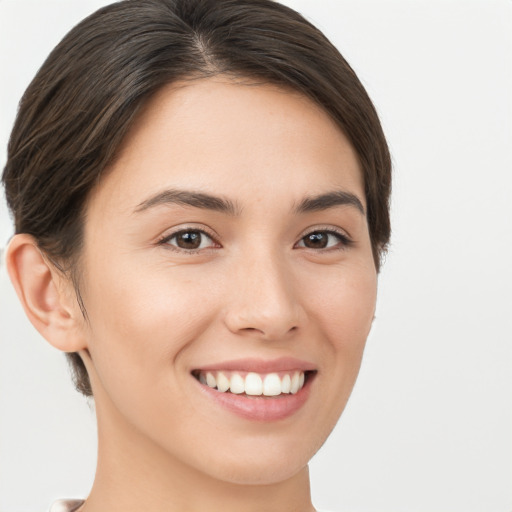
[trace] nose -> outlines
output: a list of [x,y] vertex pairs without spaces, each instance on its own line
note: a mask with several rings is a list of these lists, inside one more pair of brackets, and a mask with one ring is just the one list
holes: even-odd
[[249,336],[271,341],[282,340],[300,328],[306,315],[301,307],[294,279],[282,258],[270,255],[264,255],[252,254],[251,258],[245,258],[232,269],[230,279],[228,308],[225,315],[225,323],[229,330],[239,335]]

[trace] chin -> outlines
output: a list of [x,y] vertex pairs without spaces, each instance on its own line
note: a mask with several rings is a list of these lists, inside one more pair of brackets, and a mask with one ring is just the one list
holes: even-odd
[[271,440],[255,437],[252,441],[248,439],[240,444],[235,443],[231,444],[230,449],[224,450],[220,453],[212,453],[205,468],[205,458],[200,461],[204,471],[214,478],[228,483],[240,485],[273,485],[290,479],[306,468],[310,460],[324,440],[316,442],[310,437],[304,435],[297,439],[288,439],[284,442],[268,442]]
[[264,460],[256,462],[247,459],[244,463],[240,463],[235,466],[225,467],[218,466],[216,471],[215,478],[232,484],[241,485],[270,485],[277,484],[290,479],[307,467],[308,459],[305,458],[300,461],[277,461],[273,458],[268,457]]

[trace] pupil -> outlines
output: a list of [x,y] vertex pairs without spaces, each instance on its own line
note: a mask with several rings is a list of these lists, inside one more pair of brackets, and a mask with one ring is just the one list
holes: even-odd
[[177,240],[177,244],[180,248],[189,249],[195,249],[199,247],[201,243],[201,233],[192,231],[190,232],[185,232],[178,235]]
[[305,244],[307,247],[312,248],[323,248],[327,246],[327,237],[325,234],[321,233],[312,233],[306,237]]

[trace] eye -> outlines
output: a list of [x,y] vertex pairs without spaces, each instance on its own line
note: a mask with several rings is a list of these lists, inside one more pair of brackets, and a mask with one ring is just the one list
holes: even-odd
[[300,239],[296,246],[311,249],[325,249],[344,248],[350,245],[352,242],[346,235],[332,230],[318,230],[309,233]]
[[194,251],[219,246],[208,234],[201,230],[195,229],[183,229],[168,236],[162,239],[159,243],[163,245],[168,245],[177,249],[187,251]]

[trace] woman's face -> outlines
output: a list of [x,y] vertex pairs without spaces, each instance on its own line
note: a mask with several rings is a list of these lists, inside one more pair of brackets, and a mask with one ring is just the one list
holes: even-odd
[[376,275],[366,219],[364,186],[356,155],[344,135],[321,109],[303,96],[268,85],[237,84],[221,77],[166,87],[153,98],[130,133],[118,160],[91,196],[87,209],[81,290],[89,322],[82,328],[87,366],[91,376],[99,420],[100,443],[107,438],[110,449],[187,468],[226,481],[242,483],[273,483],[290,477],[304,467],[329,434],[343,410],[354,383],[374,314],[376,295]]

